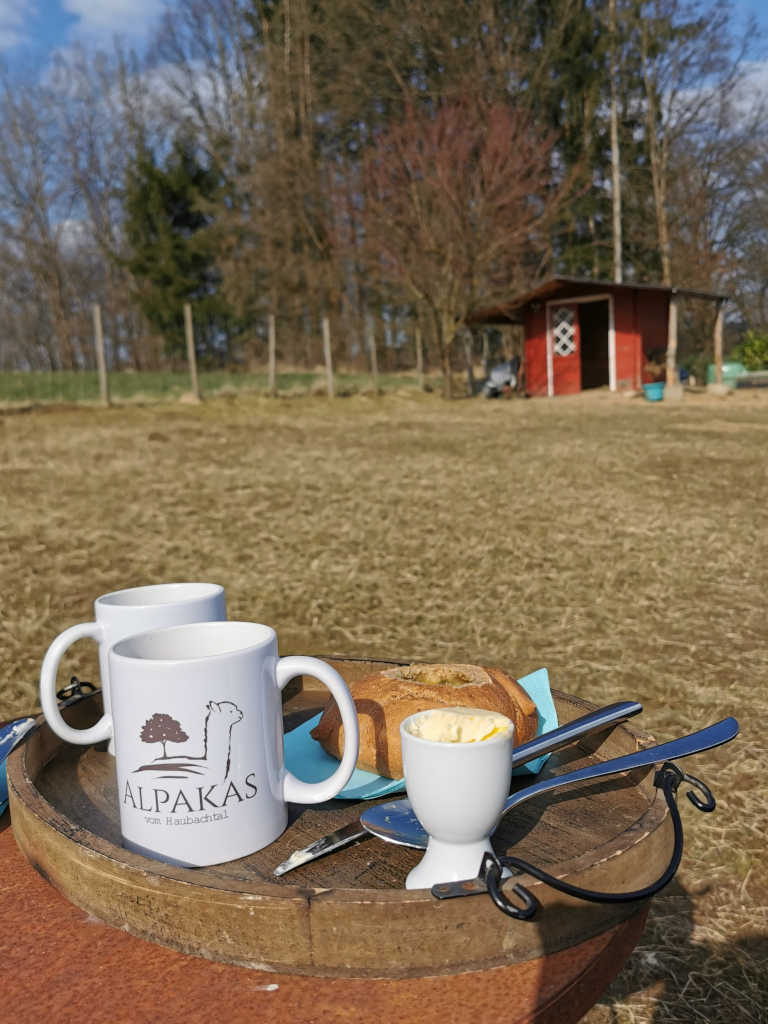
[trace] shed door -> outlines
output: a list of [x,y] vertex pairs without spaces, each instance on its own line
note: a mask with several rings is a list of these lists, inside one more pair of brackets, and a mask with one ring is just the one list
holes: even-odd
[[555,395],[578,393],[581,389],[580,341],[578,317],[578,304],[564,303],[550,306],[550,325],[549,335],[551,358],[553,391]]

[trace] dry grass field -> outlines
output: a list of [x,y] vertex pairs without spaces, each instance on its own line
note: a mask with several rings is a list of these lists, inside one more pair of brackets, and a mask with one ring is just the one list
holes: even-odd
[[[36,680],[46,645],[64,627],[91,618],[93,598],[112,589],[156,581],[206,579],[226,585],[230,617],[269,622],[278,629],[282,651],[497,663],[518,675],[546,665],[554,686],[599,703],[624,697],[643,700],[642,726],[663,741],[733,713],[743,732],[734,743],[688,761],[720,800],[715,815],[700,815],[680,796],[688,843],[676,882],[654,901],[647,929],[629,964],[586,1019],[589,1024],[768,1021],[768,885],[765,853],[768,813],[765,761],[768,684],[766,585],[768,578],[768,394],[739,392],[725,399],[693,394],[677,405],[599,394],[557,400],[443,401],[411,391],[373,397],[269,399],[249,395],[192,406],[43,409],[0,415],[0,567],[0,718],[36,707]],[[65,671],[89,678],[97,671],[92,644],[74,647]]]

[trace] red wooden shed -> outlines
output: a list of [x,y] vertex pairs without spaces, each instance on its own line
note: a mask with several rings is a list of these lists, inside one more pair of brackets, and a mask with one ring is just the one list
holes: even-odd
[[[523,323],[525,341],[523,362],[527,394],[548,396],[572,394],[586,389],[606,386],[613,391],[641,389],[643,367],[650,356],[667,352],[671,303],[676,313],[678,296],[714,300],[721,309],[727,297],[715,294],[651,284],[624,284],[559,276],[548,280],[528,292],[494,308],[477,310],[467,321],[470,325]],[[673,318],[676,350],[676,314]]]

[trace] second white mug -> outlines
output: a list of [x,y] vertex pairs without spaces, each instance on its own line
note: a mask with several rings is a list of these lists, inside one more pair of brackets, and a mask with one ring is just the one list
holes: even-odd
[[[109,739],[109,753],[114,752],[109,716],[111,708],[108,655],[109,647],[126,637],[153,629],[198,622],[226,620],[227,615],[224,588],[217,584],[202,582],[186,582],[149,585],[111,592],[101,596],[94,602],[94,621],[69,627],[52,642],[43,660],[40,677],[40,699],[43,712],[50,727],[61,739],[74,744],[91,744]],[[81,638],[92,638],[99,644],[99,661],[104,715],[95,725],[86,729],[74,729],[65,722],[59,710],[57,698],[57,672],[60,660],[69,646]]]

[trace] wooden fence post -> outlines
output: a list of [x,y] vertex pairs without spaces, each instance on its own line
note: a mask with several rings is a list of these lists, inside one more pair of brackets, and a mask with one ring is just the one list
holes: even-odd
[[329,317],[323,316],[322,321],[323,343],[324,358],[326,370],[327,387],[327,391],[329,398],[334,398],[334,379],[332,361],[330,328]]
[[277,393],[276,378],[276,319],[274,313],[268,314],[268,392],[270,396],[276,397]]
[[378,367],[377,348],[375,331],[372,318],[369,315],[366,319],[366,331],[371,363],[371,369],[374,393],[377,397],[380,393],[378,375]]
[[190,376],[191,388],[191,392],[194,400],[200,401],[200,396],[197,372],[196,358],[191,306],[188,302],[183,306],[187,355]]
[[99,386],[101,403],[105,406],[110,406],[110,398],[107,372],[102,328],[101,311],[99,304],[93,304],[92,311],[99,382]]

